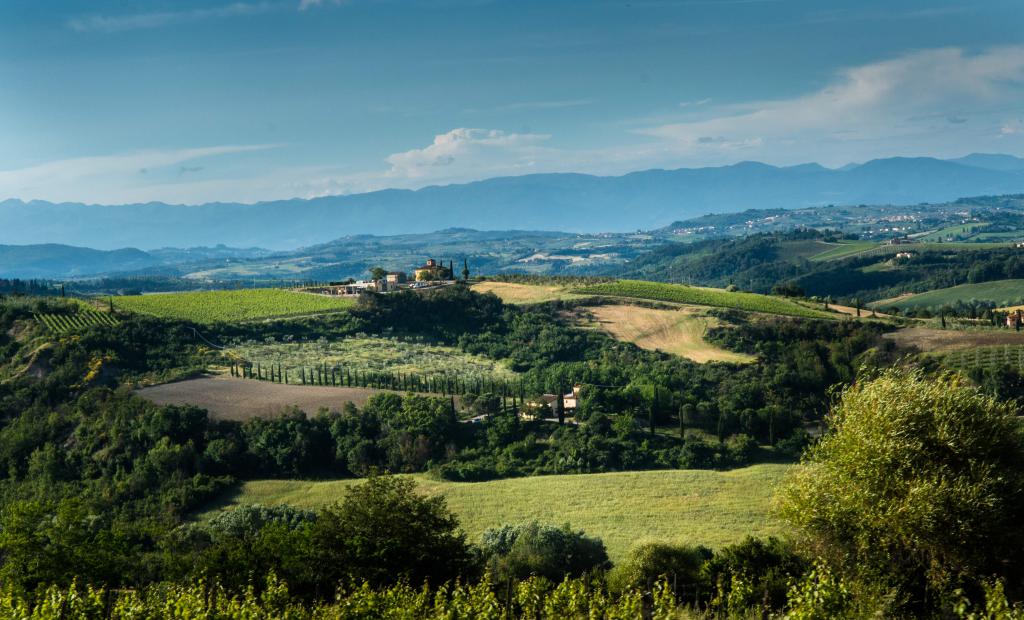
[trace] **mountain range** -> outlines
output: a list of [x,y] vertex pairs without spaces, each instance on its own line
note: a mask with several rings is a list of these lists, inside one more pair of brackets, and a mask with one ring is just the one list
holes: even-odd
[[387,190],[358,194],[244,204],[214,203],[193,206],[152,203],[110,206],[13,200],[0,201],[0,244],[35,244],[58,243],[102,249],[180,247],[221,244],[282,250],[297,248],[355,234],[386,235],[427,232],[453,226],[494,230],[505,229],[561,230],[579,232],[622,231],[648,229],[711,212],[734,212],[754,208],[796,208],[829,204],[907,204],[944,201],[964,196],[1024,192],[1024,159],[1008,155],[974,154],[953,161],[930,158],[886,158],[832,170],[813,163],[782,168],[752,161],[719,167],[641,171],[618,176],[598,176],[570,173],[534,174],[412,190]]

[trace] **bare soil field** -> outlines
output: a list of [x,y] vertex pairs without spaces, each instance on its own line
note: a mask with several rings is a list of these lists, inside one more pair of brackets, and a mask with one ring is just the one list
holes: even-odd
[[978,330],[947,330],[919,327],[914,327],[900,330],[886,334],[882,337],[895,341],[900,347],[915,348],[925,352],[945,352],[983,346],[1024,344],[1024,332],[1018,332],[1008,329]]
[[485,281],[472,286],[473,290],[480,293],[492,292],[506,303],[519,304],[539,303],[557,300],[575,299],[582,296],[567,292],[564,286],[552,285],[537,285],[502,282],[493,282]]
[[648,350],[658,350],[687,358],[700,363],[715,361],[742,363],[754,361],[752,356],[725,350],[705,341],[704,336],[708,329],[716,325],[714,318],[705,315],[699,310],[691,308],[669,309],[655,309],[629,305],[604,305],[586,309],[599,327],[618,340],[629,342]]
[[281,414],[286,408],[294,406],[312,415],[322,406],[330,410],[341,410],[345,402],[351,402],[360,408],[373,394],[388,391],[368,388],[286,385],[262,381],[225,377],[203,377],[137,389],[139,395],[159,404],[193,405],[206,409],[214,419],[242,421],[257,417],[270,418]]

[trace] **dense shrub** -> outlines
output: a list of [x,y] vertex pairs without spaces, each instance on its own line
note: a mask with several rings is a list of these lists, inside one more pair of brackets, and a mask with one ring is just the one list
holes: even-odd
[[703,565],[713,557],[711,550],[702,546],[676,545],[652,542],[640,544],[632,549],[624,560],[613,568],[608,575],[609,588],[614,592],[622,592],[634,588],[643,588],[648,587],[662,579],[671,586],[678,598],[694,603],[699,602],[703,596],[710,596],[710,588],[702,572]]
[[533,522],[521,525],[507,525],[485,531],[481,539],[479,552],[484,562],[496,581],[501,583],[511,579],[520,580],[532,576],[544,577],[552,581],[559,581],[565,576],[580,576],[592,570],[611,567],[602,540],[588,537],[581,531],[574,531],[567,525],[559,527]]
[[1019,516],[1024,513],[1024,439],[1014,405],[986,396],[955,375],[928,379],[918,370],[892,370],[845,390],[829,419],[832,431],[810,450],[808,458],[781,493],[780,513],[802,533],[806,547],[824,559],[854,588],[892,588],[904,594],[904,610],[927,614],[949,605],[948,594],[961,587],[978,593],[981,577],[1002,576],[1015,591],[1023,574],[1024,533],[1019,526]]

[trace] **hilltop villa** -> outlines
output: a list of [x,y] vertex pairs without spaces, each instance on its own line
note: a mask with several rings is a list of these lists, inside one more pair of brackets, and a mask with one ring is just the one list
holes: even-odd
[[447,270],[433,258],[428,258],[425,265],[415,269],[415,281],[429,281],[442,279],[442,274]]

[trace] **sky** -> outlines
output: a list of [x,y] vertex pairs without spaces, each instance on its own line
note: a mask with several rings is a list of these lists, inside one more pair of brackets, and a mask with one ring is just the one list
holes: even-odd
[[1024,155],[1024,3],[1019,0],[934,1],[712,0],[541,0],[244,0],[236,1],[0,0],[0,197],[113,204],[155,201],[190,204],[217,201],[250,202],[464,182],[491,177],[546,172],[619,174],[642,169],[717,166],[751,159],[781,166],[815,162],[831,167],[889,156],[958,157],[975,151]]

